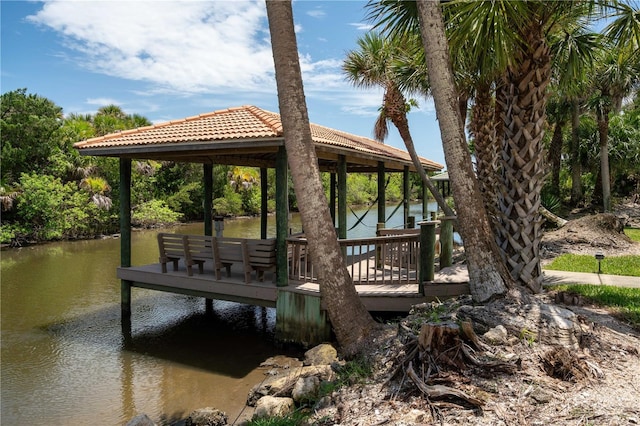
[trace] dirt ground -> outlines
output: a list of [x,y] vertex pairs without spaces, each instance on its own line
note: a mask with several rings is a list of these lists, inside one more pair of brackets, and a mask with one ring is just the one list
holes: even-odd
[[[444,369],[436,373],[437,383],[457,388],[483,401],[480,407],[475,407],[455,397],[428,398],[402,372],[389,380],[407,350],[406,336],[394,329],[374,343],[375,351],[372,356],[377,371],[370,382],[343,388],[332,395],[332,404],[317,410],[312,424],[328,425],[460,425],[640,425],[640,333],[614,318],[605,309],[579,304],[569,306],[561,305],[577,314],[580,331],[579,345],[566,352],[555,346],[541,343],[523,333],[518,336],[511,333],[499,343],[492,343],[478,332],[481,341],[490,345],[489,353],[501,360],[517,361],[518,368],[513,374],[496,372],[475,366],[462,369]],[[596,249],[603,250],[607,255],[640,254],[640,244],[632,242],[617,230],[622,226],[640,227],[640,204],[622,203],[615,212],[617,222],[608,217],[576,215],[563,229],[547,232],[543,239],[542,254],[546,261],[564,252],[593,254]],[[549,292],[535,297],[542,301],[555,304],[554,292]],[[416,366],[418,374],[434,377],[434,371],[425,371]],[[403,323],[412,323],[410,315]]]

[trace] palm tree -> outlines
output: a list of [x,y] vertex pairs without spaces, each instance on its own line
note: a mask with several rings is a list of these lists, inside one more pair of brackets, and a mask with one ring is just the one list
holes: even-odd
[[603,55],[593,73],[594,88],[593,95],[589,102],[590,106],[595,110],[598,126],[600,153],[600,171],[602,190],[602,200],[604,213],[611,210],[611,198],[608,136],[610,112],[620,112],[623,98],[631,93],[640,83],[638,68],[640,52],[640,10],[634,10],[630,5],[622,4],[617,6],[617,16],[605,29],[605,35],[607,39],[603,46]]
[[[394,71],[394,62],[403,57],[413,57],[415,53],[421,50],[416,37],[394,38],[386,39],[376,32],[371,32],[356,41],[360,50],[353,50],[348,53],[342,68],[348,80],[357,87],[369,88],[376,86],[380,86],[384,88],[383,100],[379,115],[374,127],[375,139],[382,143],[388,135],[387,121],[391,121],[398,130],[412,159],[413,163],[425,186],[429,189],[439,206],[448,217],[455,214],[426,174],[415,149],[408,122],[407,114],[410,106],[400,88],[400,78]],[[420,91],[420,87],[404,85],[411,92]],[[426,91],[422,87],[422,94],[426,95]],[[425,79],[419,82],[424,83]]]
[[[539,253],[541,234],[540,193],[545,176],[542,140],[545,126],[545,106],[547,99],[547,88],[551,81],[551,52],[548,38],[554,31],[593,13],[594,2],[562,2],[497,0],[484,2],[458,1],[443,3],[453,50],[464,52],[465,63],[472,65],[466,72],[484,77],[476,81],[486,86],[496,76],[500,76],[496,89],[496,110],[500,113],[496,136],[499,154],[497,167],[490,158],[490,165],[501,172],[497,194],[499,215],[496,225],[500,247],[513,277],[534,292],[541,292],[541,273]],[[380,17],[380,24],[393,31],[401,33],[411,32],[415,22],[416,7],[422,3],[381,0],[373,3],[373,16]],[[475,99],[490,99],[483,95]]]
[[458,203],[459,231],[464,241],[469,271],[470,287],[472,295],[476,301],[482,302],[506,293],[507,289],[514,285],[504,264],[501,260],[491,230],[491,226],[483,204],[477,181],[474,174],[461,120],[461,115],[456,101],[458,97],[450,64],[449,51],[441,11],[437,0],[420,1],[417,4],[421,32],[438,120],[441,132],[445,157],[448,167],[454,198],[465,200]]
[[338,342],[346,353],[356,353],[361,350],[377,326],[361,301],[354,287],[338,242],[324,193],[317,159],[312,140],[301,75],[296,38],[294,28],[291,1],[267,0],[266,4],[273,52],[280,113],[284,132],[287,155],[304,229],[308,237],[311,258],[314,264],[318,266],[321,296],[326,307]]

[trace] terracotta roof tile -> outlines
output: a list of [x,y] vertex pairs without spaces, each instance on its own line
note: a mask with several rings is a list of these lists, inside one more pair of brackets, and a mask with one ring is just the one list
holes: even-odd
[[[241,106],[207,113],[168,122],[110,134],[82,141],[74,145],[77,149],[124,148],[133,146],[208,142],[242,140],[259,140],[283,138],[283,130],[279,114],[261,109],[254,106]],[[405,161],[410,160],[409,154],[402,150],[362,137],[311,123],[312,136],[315,143],[344,148],[370,154],[396,158]],[[441,169],[442,165],[423,158],[424,163],[435,169]]]

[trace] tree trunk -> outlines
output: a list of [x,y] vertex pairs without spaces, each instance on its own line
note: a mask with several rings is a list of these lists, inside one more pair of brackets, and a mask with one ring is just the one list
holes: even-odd
[[611,209],[611,189],[610,178],[609,155],[608,139],[609,119],[609,110],[605,108],[605,110],[597,114],[598,127],[600,151],[600,171],[602,190],[603,213],[609,213]]
[[324,193],[317,158],[312,140],[303,86],[294,27],[291,1],[275,0],[267,0],[266,3],[274,61],[280,113],[282,122],[288,161],[304,229],[308,239],[312,262],[317,266],[321,295],[328,312],[338,342],[347,354],[352,354],[363,348],[372,331],[376,328],[376,324],[360,300],[347,269],[337,238]]
[[441,11],[437,0],[419,0],[417,4],[421,32],[437,116],[441,132],[444,152],[458,213],[459,232],[463,239],[468,265],[471,292],[475,301],[482,302],[506,293],[513,283],[505,266],[501,259],[493,237],[487,213],[484,207],[465,138],[450,62],[448,44],[445,34]]
[[582,182],[581,183],[582,169],[582,164],[580,156],[579,123],[580,106],[578,100],[574,99],[572,102],[571,119],[571,152],[570,156],[571,166],[572,185],[571,192],[571,204],[575,206],[582,201],[583,197]]
[[566,121],[556,121],[556,123],[548,152],[548,160],[551,170],[551,190],[552,194],[558,197],[560,196],[560,173],[563,138],[563,129]]
[[433,184],[425,172],[415,149],[409,128],[405,105],[406,105],[405,99],[401,92],[395,87],[388,87],[385,93],[384,107],[387,115],[399,132],[409,153],[415,168],[420,176],[424,185],[429,189],[438,205],[443,211],[446,216],[456,216],[452,210],[446,203],[443,196]]
[[490,84],[479,84],[476,90],[476,95],[470,127],[470,132],[474,139],[476,162],[476,172],[481,191],[483,195],[482,199],[492,222],[492,228],[495,228],[495,221],[498,215],[498,204],[497,200],[499,169],[498,145],[496,139],[496,130],[495,111],[492,105],[491,88]]
[[501,248],[512,276],[521,285],[536,293],[542,290],[542,275],[539,252],[542,235],[541,227],[543,219],[539,211],[540,205],[540,195],[545,176],[542,140],[544,135],[546,94],[546,88],[550,81],[551,66],[549,49],[544,40],[542,29],[534,19],[531,25],[523,30],[522,55],[505,73],[506,105],[502,106],[504,113],[504,127],[505,135],[501,151],[502,173],[503,177],[500,225],[503,229],[499,235]]

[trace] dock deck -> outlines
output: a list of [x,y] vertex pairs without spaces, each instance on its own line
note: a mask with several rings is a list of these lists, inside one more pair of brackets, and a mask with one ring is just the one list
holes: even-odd
[[[240,268],[234,265],[231,269],[231,276],[227,277],[225,273],[221,279],[217,281],[212,263],[205,262],[203,274],[195,273],[189,277],[186,268],[181,264],[175,272],[171,268],[164,274],[159,263],[117,269],[117,278],[131,282],[133,287],[136,287],[208,298],[275,308],[279,292],[287,292],[319,297],[320,293],[319,284],[314,281],[297,280],[289,279],[289,286],[277,287],[272,280],[271,272],[265,273],[264,281],[259,281],[254,277],[250,283],[245,283],[243,273]],[[378,283],[372,284],[358,284],[354,286],[368,311],[383,312],[408,312],[413,305],[452,295],[465,283],[448,283],[425,285],[425,294],[420,294],[418,283]],[[384,274],[384,271],[374,271],[372,273]],[[374,265],[371,259],[367,264]]]

